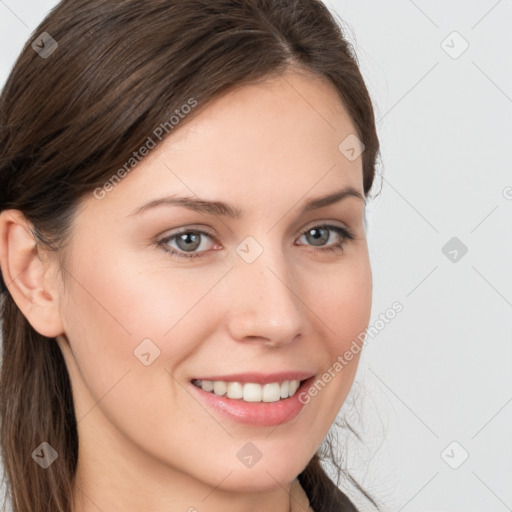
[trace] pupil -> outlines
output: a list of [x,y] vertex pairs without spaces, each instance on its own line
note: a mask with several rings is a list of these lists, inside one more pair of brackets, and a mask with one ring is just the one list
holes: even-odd
[[[196,233],[184,233],[179,236],[177,242],[180,249],[187,250],[187,249],[192,250],[196,249],[199,245],[199,235]],[[186,245],[181,246],[180,242],[186,242]]]
[[[313,229],[309,230],[309,233],[313,233],[313,241],[317,242],[320,241],[320,243],[315,245],[321,245],[326,242],[328,238],[328,234],[326,229],[322,228],[320,229]],[[324,235],[322,237],[321,231],[324,231]]]

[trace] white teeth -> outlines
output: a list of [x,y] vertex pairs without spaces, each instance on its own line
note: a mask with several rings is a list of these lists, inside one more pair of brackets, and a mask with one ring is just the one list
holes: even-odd
[[227,386],[225,382],[219,381],[214,381],[213,384],[213,390],[215,394],[219,396],[223,396],[226,392],[227,390]]
[[262,396],[262,385],[255,383],[246,383],[243,387],[243,400],[247,402],[261,402]]
[[283,398],[287,398],[289,395],[289,381],[286,381],[282,383],[280,387],[280,397]]
[[211,392],[218,396],[226,396],[231,399],[241,399],[247,402],[267,402],[265,403],[275,402],[293,396],[296,392],[300,385],[300,380],[294,380],[281,382],[269,383],[262,385],[255,383],[226,382],[222,381],[193,380],[192,383],[206,391]]
[[280,400],[280,387],[281,387],[279,383],[271,383],[265,384],[262,388],[262,398],[264,402],[274,402]]
[[300,386],[300,382],[296,380],[292,381],[290,381],[290,385],[289,392],[290,396],[293,396],[299,387]]
[[229,382],[227,385],[227,397],[233,399],[241,399],[243,396],[243,387],[241,383],[237,382]]
[[201,386],[203,390],[208,391],[213,391],[214,388],[213,381],[211,381],[203,380]]

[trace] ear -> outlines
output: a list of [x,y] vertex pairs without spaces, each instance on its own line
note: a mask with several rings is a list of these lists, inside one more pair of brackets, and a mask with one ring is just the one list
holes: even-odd
[[19,210],[10,209],[0,212],[0,265],[4,281],[10,294],[20,310],[34,329],[42,335],[53,338],[63,333],[63,326],[60,315],[57,275],[52,264],[47,261],[45,252],[39,247],[31,231],[33,227]]

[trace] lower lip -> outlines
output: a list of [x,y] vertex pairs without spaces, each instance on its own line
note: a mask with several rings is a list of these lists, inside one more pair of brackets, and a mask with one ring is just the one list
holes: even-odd
[[225,396],[218,396],[211,392],[208,392],[191,383],[190,384],[195,391],[204,402],[220,413],[240,423],[261,426],[273,426],[285,423],[294,419],[301,411],[305,404],[301,403],[299,396],[302,392],[307,392],[312,385],[314,380],[314,376],[303,382],[292,397],[274,402],[247,402],[240,399],[230,399]]

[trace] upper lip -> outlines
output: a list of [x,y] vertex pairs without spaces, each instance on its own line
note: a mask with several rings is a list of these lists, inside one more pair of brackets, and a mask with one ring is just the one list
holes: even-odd
[[219,375],[200,377],[195,378],[198,380],[221,381],[229,382],[252,383],[264,384],[294,380],[298,380],[300,381],[305,380],[315,375],[314,373],[307,371],[285,371],[282,372],[267,374],[256,372],[241,373],[225,375]]

